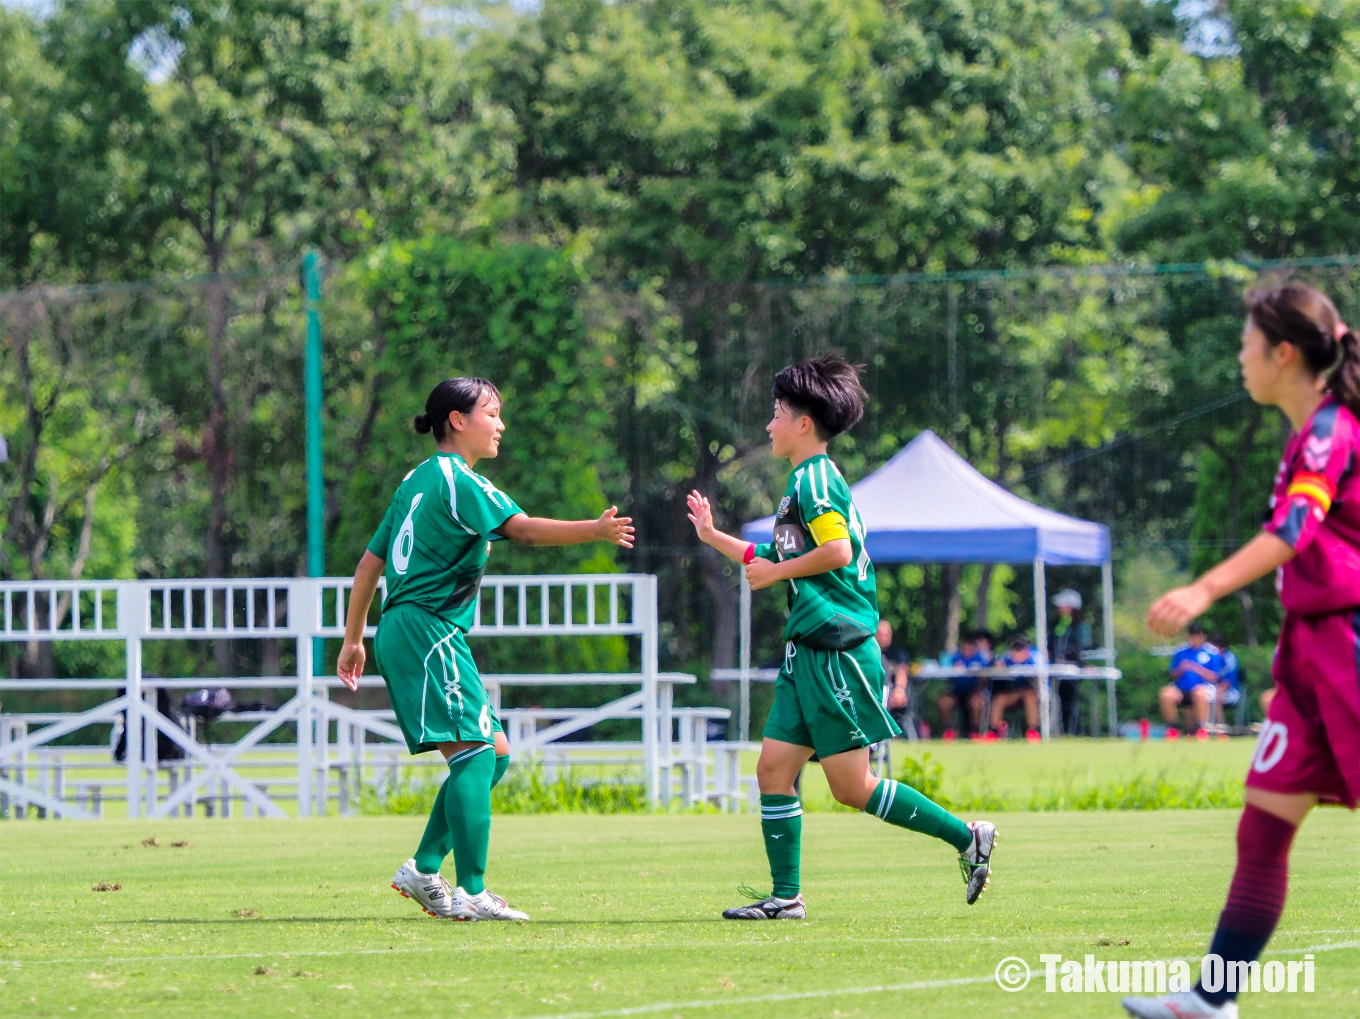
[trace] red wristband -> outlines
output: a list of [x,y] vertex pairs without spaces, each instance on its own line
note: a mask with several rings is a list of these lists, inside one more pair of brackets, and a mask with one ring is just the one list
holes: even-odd
[[742,559],[744,565],[748,565],[755,559],[755,545],[752,543],[747,546]]

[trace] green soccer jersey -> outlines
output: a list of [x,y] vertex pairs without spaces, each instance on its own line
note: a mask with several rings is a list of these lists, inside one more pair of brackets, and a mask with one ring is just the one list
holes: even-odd
[[849,538],[853,557],[850,565],[821,574],[790,580],[788,594],[789,612],[784,639],[816,648],[843,650],[856,647],[875,632],[879,619],[874,568],[864,547],[865,528],[844,479],[830,458],[822,453],[803,462],[791,474],[775,517],[774,542],[756,546],[756,555],[775,561],[794,558],[835,538]]
[[437,453],[409,473],[402,482],[367,550],[386,560],[384,610],[403,603],[420,607],[466,632],[473,625],[479,588],[492,543],[502,537],[496,531],[510,516],[522,512],[515,502],[474,471],[457,454]]

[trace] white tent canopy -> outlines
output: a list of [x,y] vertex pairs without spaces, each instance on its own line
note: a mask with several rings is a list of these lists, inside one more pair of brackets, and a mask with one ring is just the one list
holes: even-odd
[[[865,546],[875,564],[910,562],[996,562],[1033,564],[1036,611],[1036,641],[1043,661],[1047,662],[1047,622],[1045,565],[1098,565],[1102,567],[1104,647],[1101,654],[1107,666],[1114,666],[1113,596],[1110,535],[1106,526],[1074,518],[1027,502],[983,476],[934,433],[926,429],[879,469],[850,488],[866,529]],[[750,677],[750,590],[742,579],[741,675]],[[741,535],[750,542],[772,541],[773,516],[745,524]],[[1044,737],[1050,735],[1049,683],[1044,675],[1039,683]],[[749,687],[745,678],[742,684],[744,705]]]
[[[1056,565],[1099,565],[1110,561],[1110,537],[1106,526],[1067,516],[1027,502],[983,476],[934,433],[926,429],[881,468],[851,487],[854,500],[866,527],[866,547],[874,563],[915,562],[1043,562]],[[742,526],[742,535],[747,541],[770,542],[774,519],[772,515]]]

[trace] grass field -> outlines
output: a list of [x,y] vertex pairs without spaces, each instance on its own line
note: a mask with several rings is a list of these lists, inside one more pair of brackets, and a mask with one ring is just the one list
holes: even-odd
[[[1002,836],[993,888],[976,907],[966,907],[952,853],[940,844],[853,814],[811,814],[805,821],[804,885],[811,914],[807,923],[735,924],[717,919],[740,881],[761,885],[766,871],[755,819],[746,815],[498,817],[493,832],[491,886],[535,916],[529,924],[459,924],[431,920],[387,887],[388,876],[414,846],[422,821],[399,817],[299,821],[27,822],[0,824],[0,1010],[2,1015],[403,1016],[959,1016],[966,1009],[1006,1016],[1116,1016],[1117,995],[1045,994],[1040,976],[1019,994],[1000,991],[991,975],[1003,956],[1021,956],[1037,969],[1041,951],[1109,959],[1166,959],[1202,953],[1232,867],[1232,811],[1174,811],[1157,813],[1016,814],[997,817]],[[1260,994],[1243,1000],[1245,1016],[1343,1016],[1360,1014],[1360,878],[1353,863],[1358,820],[1343,811],[1325,810],[1312,817],[1297,843],[1291,897],[1275,951],[1317,950],[1317,991],[1312,995]],[[122,883],[120,892],[92,892],[97,881]]]

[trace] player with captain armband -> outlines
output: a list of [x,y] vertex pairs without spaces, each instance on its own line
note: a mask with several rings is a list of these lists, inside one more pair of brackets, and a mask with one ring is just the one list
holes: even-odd
[[958,852],[969,905],[987,889],[996,828],[988,822],[965,823],[916,790],[871,772],[869,747],[901,733],[883,704],[884,673],[878,644],[873,638],[879,622],[874,569],[864,546],[865,531],[848,486],[826,451],[828,442],[861,420],[864,395],[855,367],[833,356],[811,359],[779,371],[773,384],[774,415],[767,427],[774,456],[789,459],[792,471],[776,514],[772,543],[755,545],[715,529],[709,500],[696,490],[688,496],[689,517],[701,541],[742,565],[754,591],[787,582],[789,615],[784,632],[785,650],[757,766],[762,827],[773,886],[771,894],[747,893],[756,903],[724,911],[726,919],[805,919],[806,907],[800,886],[802,807],[794,781],[815,752],[836,800],[892,824],[942,839]]
[[[1236,867],[1208,953],[1223,959],[1222,972],[1237,972],[1259,957],[1279,921],[1286,897],[1290,848],[1298,826],[1318,801],[1343,804],[1354,811],[1360,799],[1360,670],[1357,641],[1360,618],[1360,484],[1356,463],[1360,445],[1360,343],[1324,294],[1299,282],[1251,293],[1239,359],[1245,388],[1256,403],[1280,407],[1293,427],[1275,482],[1264,532],[1191,585],[1168,592],[1151,607],[1147,625],[1163,636],[1174,635],[1219,599],[1275,571],[1285,615],[1273,669],[1277,689],[1246,778],[1246,803],[1238,826]],[[1139,1019],[1236,1019],[1235,993],[1225,980],[1208,988],[1203,972],[1195,989],[1158,998],[1126,998],[1123,1007]]]

